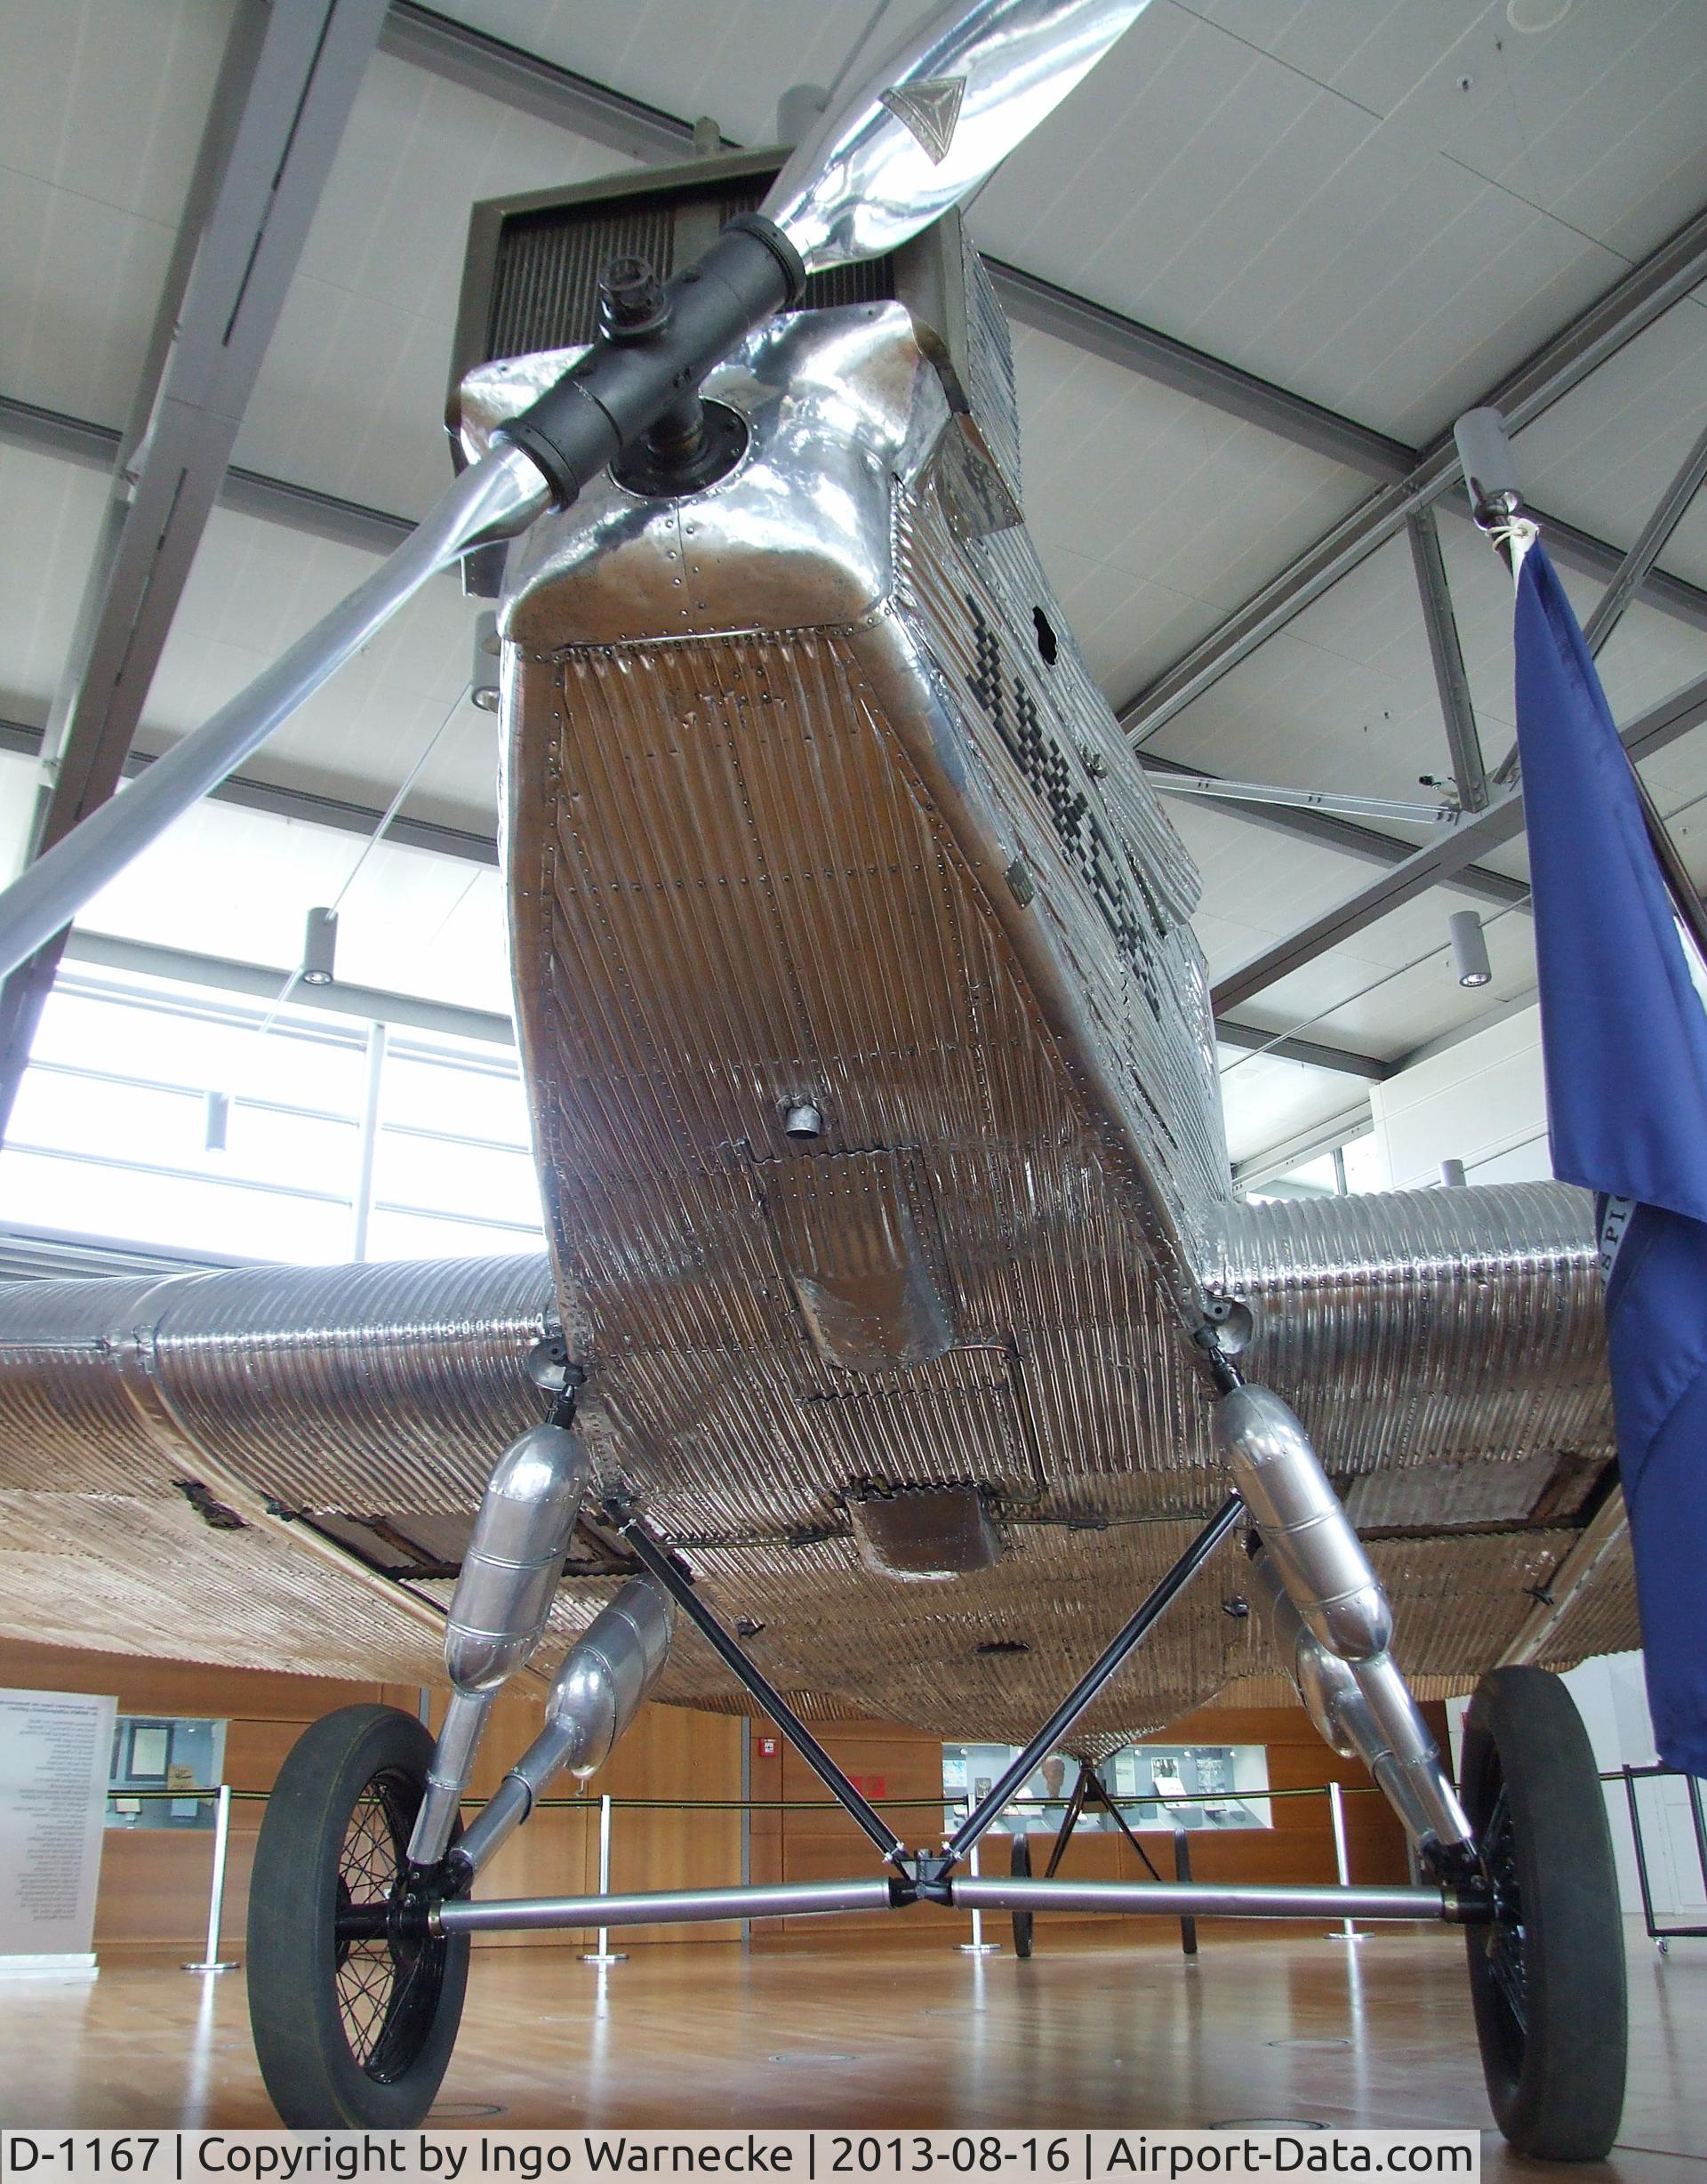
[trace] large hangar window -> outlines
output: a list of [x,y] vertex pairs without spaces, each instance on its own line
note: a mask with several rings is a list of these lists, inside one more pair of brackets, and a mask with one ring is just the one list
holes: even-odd
[[65,971],[49,1000],[0,1163],[0,1225],[225,1259],[303,1263],[510,1254],[543,1249],[541,1212],[518,1069],[513,1048],[148,979]]

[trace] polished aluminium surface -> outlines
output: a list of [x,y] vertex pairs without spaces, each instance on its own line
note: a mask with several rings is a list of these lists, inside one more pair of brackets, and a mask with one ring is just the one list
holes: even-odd
[[690,1891],[532,1899],[444,1902],[430,1914],[431,1929],[437,1933],[606,1927],[892,1909],[891,1883],[882,1878],[829,1883],[743,1885]]
[[1286,1594],[1271,1558],[1261,1548],[1251,1560],[1252,1590],[1267,1612],[1275,1650],[1302,1703],[1326,1744],[1344,1757],[1355,1757],[1361,1748],[1359,1739],[1346,1724],[1347,1713],[1361,1706],[1361,1694],[1348,1664],[1325,1648],[1314,1635]]
[[367,579],[199,728],[175,744],[125,790],[88,815],[0,895],[0,976],[11,970],[71,920],[78,910],[167,827],[235,770],[433,576],[477,544],[513,536],[547,505],[549,493],[537,469],[516,450],[503,450],[462,473],[419,526]]
[[[634,1494],[726,1626],[747,1619],[752,1658],[805,1720],[874,1714],[1022,1745],[1224,1496],[1206,1385],[1184,1328],[1207,1292],[1243,1297],[1257,1319],[1245,1368],[1286,1393],[1374,1531],[1367,1554],[1396,1608],[1406,1666],[1434,1698],[1465,1687],[1527,1624],[1613,1450],[1588,1201],[1559,1185],[1230,1205],[1190,866],[1086,670],[1020,523],[1016,414],[1000,316],[969,258],[963,367],[894,303],[798,314],[751,341],[708,389],[746,418],[752,444],[734,474],[693,500],[644,502],[605,479],[513,550],[503,621],[514,963],[555,1262],[258,1270],[150,1284],[52,1284],[0,1295],[0,1600],[10,1626],[127,1643],[163,1625],[197,1658],[321,1661],[423,1682],[421,1618],[448,1606],[450,1576],[335,1572],[313,1539],[378,1516],[455,1561],[495,1449],[541,1415],[525,1361],[549,1329],[589,1371],[580,1413],[600,1491]],[[1269,1695],[1280,1682],[1258,1620],[1222,1611],[1248,1579],[1230,1542],[1076,1728],[1090,1753],[1173,1719],[1224,1687]],[[931,1586],[894,1583],[861,1561],[851,1503],[911,1485],[977,1489],[1002,1548],[995,1565]],[[683,1631],[658,1695],[725,1708],[752,1704],[694,1632]],[[563,367],[557,357],[486,368],[464,423],[471,444]],[[1551,1643],[1634,1632],[1627,1570],[1616,1563]],[[567,1647],[620,1581],[583,1562],[559,1587],[547,1645]],[[209,1531],[172,1482],[199,1479],[293,1514]],[[803,1101],[819,1109],[819,1136],[790,1138],[785,1119]]]
[[412,1862],[434,1867],[445,1854],[493,1700],[509,1678],[531,1658],[545,1630],[589,1477],[591,1457],[581,1437],[568,1426],[547,1421],[519,1435],[501,1455],[485,1488],[458,1576],[445,1628],[445,1666],[453,1687],[408,1848]]
[[1261,1385],[1245,1385],[1223,1393],[1214,1407],[1216,1443],[1276,1567],[1284,1588],[1319,1642],[1331,1652],[1353,1662],[1385,1651],[1394,1632],[1390,1604],[1299,1419],[1278,1396]]
[[557,1775],[565,1770],[584,1780],[601,1767],[656,1683],[669,1652],[673,1612],[668,1597],[651,1578],[638,1578],[628,1582],[564,1657],[546,1700],[544,1726],[465,1832],[457,1845],[457,1858],[477,1874],[517,1826],[525,1821]]
[[[950,1910],[1097,1912],[1122,1915],[1465,1922],[1484,1915],[1474,1898],[1437,1886],[1312,1885],[1088,1882],[971,1877],[952,1880]],[[439,1904],[429,1914],[431,1931],[439,1934],[629,1925],[909,1908],[889,1881],[745,1885],[691,1891],[477,1902],[458,1899]]]
[[789,238],[809,270],[885,254],[905,242],[975,189],[1070,92],[1145,8],[1148,0],[950,0],[864,74],[792,153],[762,208]]
[[[546,1704],[548,1728],[565,1740],[559,1765],[585,1780],[603,1765],[658,1680],[669,1656],[675,1614],[668,1596],[653,1580],[638,1577],[629,1581],[564,1660]],[[544,1778],[532,1783],[536,1795],[544,1787]]]
[[444,1856],[458,1818],[461,1803],[492,1708],[495,1690],[452,1689],[428,1768],[423,1795],[407,1844],[410,1862],[423,1867],[436,1867]]
[[458,1691],[494,1692],[530,1658],[542,1634],[589,1473],[590,1455],[581,1437],[570,1427],[545,1422],[518,1437],[501,1456],[484,1493],[457,1580],[445,1633],[445,1666]]
[[[1230,1389],[1215,1405],[1215,1436],[1254,1519],[1277,1586],[1323,1655],[1344,1662],[1363,1705],[1342,1709],[1338,1722],[1390,1794],[1414,1841],[1455,1845],[1470,1841],[1472,1831],[1422,1715],[1389,1650],[1395,1627],[1390,1602],[1299,1419],[1270,1389],[1249,1384]],[[1294,1660],[1302,1671],[1310,1665],[1294,1645]]]
[[1462,1921],[1485,1915],[1473,1899],[1437,1886],[1327,1886],[1177,1883],[1126,1883],[982,1877],[953,1882],[955,1907],[1002,1911],[1070,1910],[1180,1917]]

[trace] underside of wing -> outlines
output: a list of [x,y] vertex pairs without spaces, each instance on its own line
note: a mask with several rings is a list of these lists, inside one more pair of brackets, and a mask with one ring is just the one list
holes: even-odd
[[[15,1283],[0,1295],[0,1626],[17,1637],[252,1666],[428,1682],[438,1674],[438,1631],[481,1485],[494,1453],[545,1407],[529,1369],[560,1337],[550,1270],[532,1258],[330,1269],[262,1269],[166,1280]],[[1565,1188],[1543,1184],[1232,1208],[1203,1272],[1256,1312],[1252,1361],[1310,1424],[1396,1600],[1400,1655],[1427,1696],[1463,1688],[1523,1636],[1605,1494],[1612,1442],[1586,1201]],[[742,1463],[730,1473],[699,1442],[693,1523],[669,1526],[724,1620],[755,1625],[753,1653],[809,1715],[888,1715],[958,1734],[1022,1735],[1180,1549],[1219,1489],[1200,1402],[1163,1418],[1092,1344],[1073,1361],[1081,1430],[1033,1442],[1027,1490],[988,1503],[997,1559],[952,1579],[911,1582],[875,1562],[858,1507],[821,1490],[823,1391],[805,1390],[791,1415],[755,1416]],[[1085,1727],[1088,1743],[1152,1729],[1232,1682],[1248,1702],[1284,1692],[1257,1619],[1225,1612],[1243,1589],[1239,1557],[1230,1548],[1178,1606]],[[1557,1664],[1637,1642],[1627,1569],[1615,1549],[1547,1634],[1538,1658]],[[621,1547],[593,1522],[576,1534],[553,1622],[559,1642],[586,1623],[619,1582]],[[645,1476],[648,1455],[593,1378],[585,1412],[603,1489]],[[717,1707],[742,1703],[728,1674],[693,1642],[680,1645],[660,1696]],[[1098,1402],[1134,1421],[1126,1443],[1110,1446],[1091,1430]],[[1002,1401],[1005,1383],[992,1373],[974,1400]]]

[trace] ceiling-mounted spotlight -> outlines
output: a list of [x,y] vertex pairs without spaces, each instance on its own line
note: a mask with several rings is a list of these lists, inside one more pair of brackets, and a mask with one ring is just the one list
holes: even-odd
[[499,703],[499,661],[501,647],[495,612],[484,612],[477,617],[470,683],[470,698],[474,705],[482,710],[496,712]]
[[204,1096],[204,1151],[221,1152],[227,1150],[230,1103],[229,1096],[217,1091],[208,1091]]
[[1447,1158],[1440,1162],[1440,1183],[1443,1187],[1453,1188],[1467,1187],[1467,1176],[1465,1164],[1462,1159]]
[[324,905],[309,909],[307,918],[301,971],[301,984],[313,986],[325,986],[333,982],[338,919],[336,912]]
[[1453,913],[1449,920],[1450,943],[1455,972],[1459,984],[1465,988],[1480,988],[1492,981],[1492,968],[1480,917],[1475,911],[1468,910]]

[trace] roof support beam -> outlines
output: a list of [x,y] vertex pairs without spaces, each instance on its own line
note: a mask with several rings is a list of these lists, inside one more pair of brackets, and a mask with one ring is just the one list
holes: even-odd
[[[389,818],[379,808],[293,785],[265,782],[241,774],[232,775],[209,791],[209,799],[367,839],[376,837],[383,822],[386,842],[452,857],[465,863],[495,868],[500,862],[496,837],[490,832],[396,814]],[[43,731],[20,723],[0,719],[0,751],[34,758],[41,752]],[[132,749],[124,763],[123,773],[127,779],[143,772],[157,755]]]
[[1488,800],[1487,773],[1433,511],[1425,508],[1415,510],[1406,522],[1412,557],[1460,809],[1474,813],[1485,808]]
[[[384,0],[309,0],[267,10],[244,0],[234,20],[136,398],[118,449],[103,531],[47,732],[48,784],[36,815],[30,851],[38,856],[112,794],[309,227],[384,16]],[[9,1113],[62,943],[56,940],[13,974],[0,990],[0,1128]]]
[[[232,464],[227,467],[216,495],[217,504],[238,513],[292,527],[337,544],[382,556],[402,542],[414,526],[412,519]],[[118,430],[0,393],[0,438],[110,474],[124,435]]]
[[1598,654],[1611,635],[1628,604],[1639,589],[1707,477],[1707,429],[1703,431],[1666,489],[1642,531],[1618,567],[1584,628],[1584,639],[1591,654]]
[[[1369,497],[1119,711],[1122,726],[1140,743],[1152,735],[1402,527],[1414,511],[1428,505],[1461,483],[1462,473],[1450,430],[1434,441],[1404,478]],[[1707,211],[1701,212],[1472,405],[1500,408],[1513,434],[1533,422],[1707,277]],[[1559,558],[1571,561],[1583,535],[1535,511]],[[1684,585],[1689,615],[1707,625],[1707,595]],[[1672,579],[1667,598],[1677,606],[1677,581]]]
[[1393,1074],[1397,1065],[1373,1056],[1283,1033],[1278,1033],[1220,1015],[1214,1020],[1214,1035],[1217,1042],[1247,1053],[1271,1055],[1278,1058],[1338,1072],[1371,1081],[1382,1081]]
[[[1222,801],[1212,797],[1201,801],[1254,826],[1315,842],[1359,860],[1389,869],[1402,865],[1416,850],[1415,843],[1333,814],[1305,808]],[[1472,863],[1458,873],[1454,884],[1468,896],[1501,907],[1517,906],[1527,901],[1527,888],[1519,881]],[[1197,769],[1149,751],[1139,755],[1145,772],[1207,778]]]
[[[1391,871],[1249,962],[1215,987],[1212,1002],[1218,1015],[1239,1006],[1428,890],[1444,884],[1455,885],[1471,859],[1515,838],[1523,826],[1521,790],[1508,791],[1481,813],[1414,854]],[[1707,675],[1685,686],[1620,732],[1633,764],[1659,751],[1707,718]]]

